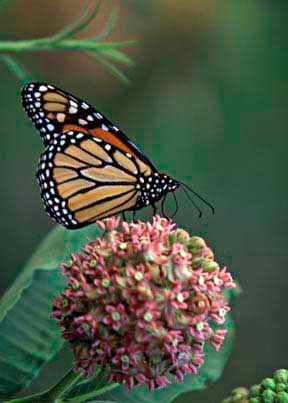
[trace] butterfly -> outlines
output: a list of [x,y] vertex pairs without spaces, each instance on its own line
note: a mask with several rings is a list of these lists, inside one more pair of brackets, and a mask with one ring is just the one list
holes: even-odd
[[168,192],[172,192],[178,207],[174,191],[181,185],[201,216],[201,211],[194,201],[189,196],[187,189],[191,191],[214,210],[213,206],[187,185],[170,177],[164,173],[159,173],[153,164],[143,153],[121,130],[95,109],[79,98],[49,84],[41,83],[30,83],[22,88],[22,102],[24,109],[40,134],[44,142],[45,149],[40,157],[36,174],[45,208],[49,215],[60,224],[69,229],[77,229],[104,218],[130,210],[134,212],[146,206],[151,205],[156,213],[156,207],[155,203],[162,199],[161,210],[165,217],[164,204]]

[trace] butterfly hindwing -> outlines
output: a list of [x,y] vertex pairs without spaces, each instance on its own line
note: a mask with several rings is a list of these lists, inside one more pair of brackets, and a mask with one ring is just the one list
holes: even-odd
[[38,166],[37,176],[41,191],[41,195],[47,212],[58,222],[68,228],[79,228],[98,219],[130,209],[135,208],[139,194],[139,186],[138,181],[141,175],[145,175],[144,166],[139,166],[137,159],[114,146],[98,138],[82,132],[70,130],[61,134],[47,146],[45,152],[41,155]]

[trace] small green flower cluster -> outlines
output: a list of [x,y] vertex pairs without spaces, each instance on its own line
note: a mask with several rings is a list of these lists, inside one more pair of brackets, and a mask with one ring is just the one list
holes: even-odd
[[222,403],[288,403],[288,370],[284,369],[281,369],[274,372],[273,378],[266,378],[259,384],[252,386],[249,390],[243,387],[240,387],[233,390],[231,396],[223,400]]

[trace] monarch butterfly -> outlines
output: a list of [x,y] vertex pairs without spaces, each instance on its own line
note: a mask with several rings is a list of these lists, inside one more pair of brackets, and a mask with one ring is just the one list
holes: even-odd
[[92,223],[99,219],[130,210],[135,211],[151,204],[156,213],[155,203],[162,199],[162,214],[165,215],[164,208],[164,203],[168,192],[173,192],[177,206],[177,201],[174,192],[181,184],[185,192],[201,215],[201,211],[191,198],[186,189],[191,191],[210,207],[214,213],[213,206],[185,184],[157,171],[155,167],[133,142],[124,135],[122,131],[92,107],[78,98],[49,84],[41,83],[29,83],[22,90],[22,101],[24,109],[40,133],[46,147],[39,160],[37,172],[37,178],[45,208],[49,215],[59,223],[69,229],[76,229]]

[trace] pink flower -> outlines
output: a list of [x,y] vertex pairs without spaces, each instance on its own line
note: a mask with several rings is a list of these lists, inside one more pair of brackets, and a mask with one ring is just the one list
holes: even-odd
[[180,382],[187,373],[196,374],[205,359],[203,348],[207,341],[217,352],[223,343],[226,331],[216,326],[225,323],[225,315],[230,309],[222,294],[225,289],[235,287],[232,277],[226,268],[220,269],[214,258],[213,253],[202,238],[189,236],[187,232],[176,228],[175,224],[159,216],[155,216],[152,222],[124,223],[114,217],[98,222],[98,226],[103,232],[102,236],[93,240],[83,248],[83,252],[71,256],[71,263],[61,265],[63,275],[68,276],[69,280],[66,289],[54,298],[53,315],[63,329],[63,337],[69,340],[75,359],[75,369],[84,369],[87,375],[92,373],[96,365],[101,365],[106,369],[108,382],[124,383],[128,389],[140,384],[147,384],[150,390],[166,386],[172,374]]

